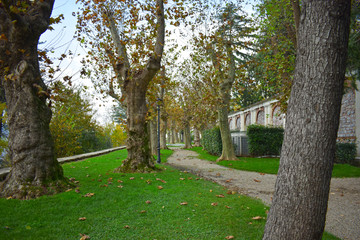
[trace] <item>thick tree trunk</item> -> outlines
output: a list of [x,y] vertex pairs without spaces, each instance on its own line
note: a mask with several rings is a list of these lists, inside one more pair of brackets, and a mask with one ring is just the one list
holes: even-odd
[[289,105],[287,113],[285,134],[281,153],[280,166],[277,179],[273,201],[266,225],[263,239],[321,239],[324,229],[330,182],[335,152],[335,148],[344,79],[349,28],[350,1],[337,0],[333,1],[321,1],[303,0],[302,6],[295,74]]
[[195,147],[199,147],[201,146],[200,139],[200,133],[198,129],[196,127],[194,130],[194,145]]
[[139,74],[138,78],[134,78],[127,82],[125,87],[127,95],[126,99],[127,101],[127,133],[128,137],[126,147],[127,145],[128,156],[120,167],[115,170],[115,172],[151,172],[155,170],[154,163],[154,159],[151,153],[150,147],[149,134],[146,127],[146,116],[147,112],[146,99],[146,94],[148,82],[142,77],[148,73]]
[[62,169],[54,154],[54,147],[49,128],[49,124],[51,117],[51,111],[45,102],[48,97],[47,89],[40,77],[37,49],[38,40],[41,34],[47,29],[54,1],[45,0],[28,7],[25,14],[18,15],[7,8],[7,3],[0,4],[0,30],[9,39],[0,41],[0,59],[1,79],[7,101],[9,133],[9,153],[12,165],[10,172],[0,186],[1,196],[23,199],[33,198],[46,194],[53,194],[63,190],[68,187],[67,182],[64,178]]
[[167,117],[163,117],[162,120],[163,118],[163,125],[162,125],[163,127],[160,132],[161,134],[160,141],[160,145],[161,149],[169,149],[166,144],[166,140],[167,126]]
[[156,119],[152,119],[154,120],[150,120],[148,124],[149,124],[150,135],[150,139],[151,153],[153,155],[157,155],[157,146],[158,142],[157,137],[157,124]]
[[191,138],[190,125],[189,121],[186,121],[184,124],[184,149],[188,149],[192,147],[191,142]]

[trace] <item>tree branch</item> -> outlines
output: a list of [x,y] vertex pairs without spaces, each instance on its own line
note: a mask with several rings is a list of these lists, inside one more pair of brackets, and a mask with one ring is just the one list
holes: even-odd
[[164,11],[164,7],[163,0],[157,0],[157,35],[155,47],[155,54],[154,59],[155,59],[160,62],[162,57],[164,47],[165,35],[165,26]]

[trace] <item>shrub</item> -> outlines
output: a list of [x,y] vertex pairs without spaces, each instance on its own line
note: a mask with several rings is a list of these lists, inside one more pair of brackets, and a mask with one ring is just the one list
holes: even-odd
[[273,127],[258,125],[250,125],[247,129],[247,133],[249,144],[249,148],[250,154],[255,156],[272,155],[279,155],[283,140],[284,129],[281,127]]
[[220,156],[222,152],[222,144],[220,130],[218,127],[215,127],[215,128],[203,131],[201,141],[204,148],[209,154]]
[[338,163],[352,163],[356,156],[356,144],[354,143],[337,143],[336,145],[336,149],[335,162]]

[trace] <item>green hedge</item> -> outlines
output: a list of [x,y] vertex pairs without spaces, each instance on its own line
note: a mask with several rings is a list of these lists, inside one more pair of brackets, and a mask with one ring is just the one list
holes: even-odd
[[280,151],[283,141],[284,129],[280,127],[271,127],[259,125],[250,125],[247,129],[247,133],[249,144],[249,150],[250,154],[255,156],[274,155],[280,155]]
[[336,153],[335,162],[338,163],[346,163],[351,164],[355,158],[356,156],[356,144],[354,143],[337,143],[336,146]]
[[222,152],[222,142],[221,138],[220,129],[217,127],[215,127],[215,128],[203,131],[201,141],[202,145],[207,152],[213,155],[220,156]]

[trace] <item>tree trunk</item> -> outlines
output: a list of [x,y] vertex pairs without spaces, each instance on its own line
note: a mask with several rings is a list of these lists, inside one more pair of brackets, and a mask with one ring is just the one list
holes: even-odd
[[230,130],[228,122],[228,104],[224,104],[224,105],[219,107],[218,112],[219,124],[221,136],[222,144],[222,152],[221,156],[217,159],[217,161],[228,160],[237,160],[234,150],[233,143],[232,143]]
[[194,130],[194,145],[195,147],[199,147],[201,146],[200,139],[200,133],[198,129],[196,127]]
[[186,121],[184,124],[184,149],[188,149],[192,147],[191,142],[191,137],[190,126],[189,121]]
[[157,124],[156,119],[154,119],[149,121],[150,138],[151,154],[153,155],[157,155],[157,143],[158,145],[157,136]]
[[350,2],[341,0],[331,1],[321,1],[303,0],[302,7],[294,81],[287,113],[285,134],[281,154],[280,164],[273,201],[266,225],[263,239],[321,239],[324,230],[330,182],[335,152],[335,145],[338,127],[346,63],[349,28]]
[[176,143],[180,143],[179,132],[178,133],[175,129],[174,134],[175,132],[175,141]]
[[175,134],[176,136],[175,127],[175,121],[172,121],[171,126],[171,131],[170,142],[171,144],[175,144],[176,142],[176,138]]
[[123,163],[119,168],[115,169],[115,172],[151,172],[155,170],[154,163],[154,159],[152,156],[150,148],[149,134],[146,127],[146,113],[147,115],[146,96],[148,81],[142,77],[148,75],[145,72],[136,78],[135,77],[126,83],[125,89],[127,94],[126,98],[127,108],[127,133],[128,137],[126,147],[127,145],[128,157],[123,162]]
[[9,153],[12,165],[10,172],[0,186],[1,196],[23,199],[33,198],[46,194],[53,194],[63,190],[69,186],[63,176],[63,171],[54,154],[54,146],[49,127],[52,112],[46,104],[46,100],[49,96],[40,75],[37,50],[37,46],[40,35],[47,29],[54,1],[41,1],[31,6],[25,11],[32,14],[17,15],[8,9],[6,3],[0,4],[0,28],[8,40],[0,42],[0,60],[6,59],[6,64],[1,60],[1,79],[5,92],[8,112],[9,140]]
[[169,149],[166,144],[166,140],[167,126],[167,117],[163,117],[162,120],[163,118],[163,127],[160,132],[161,133],[160,144],[161,149]]

